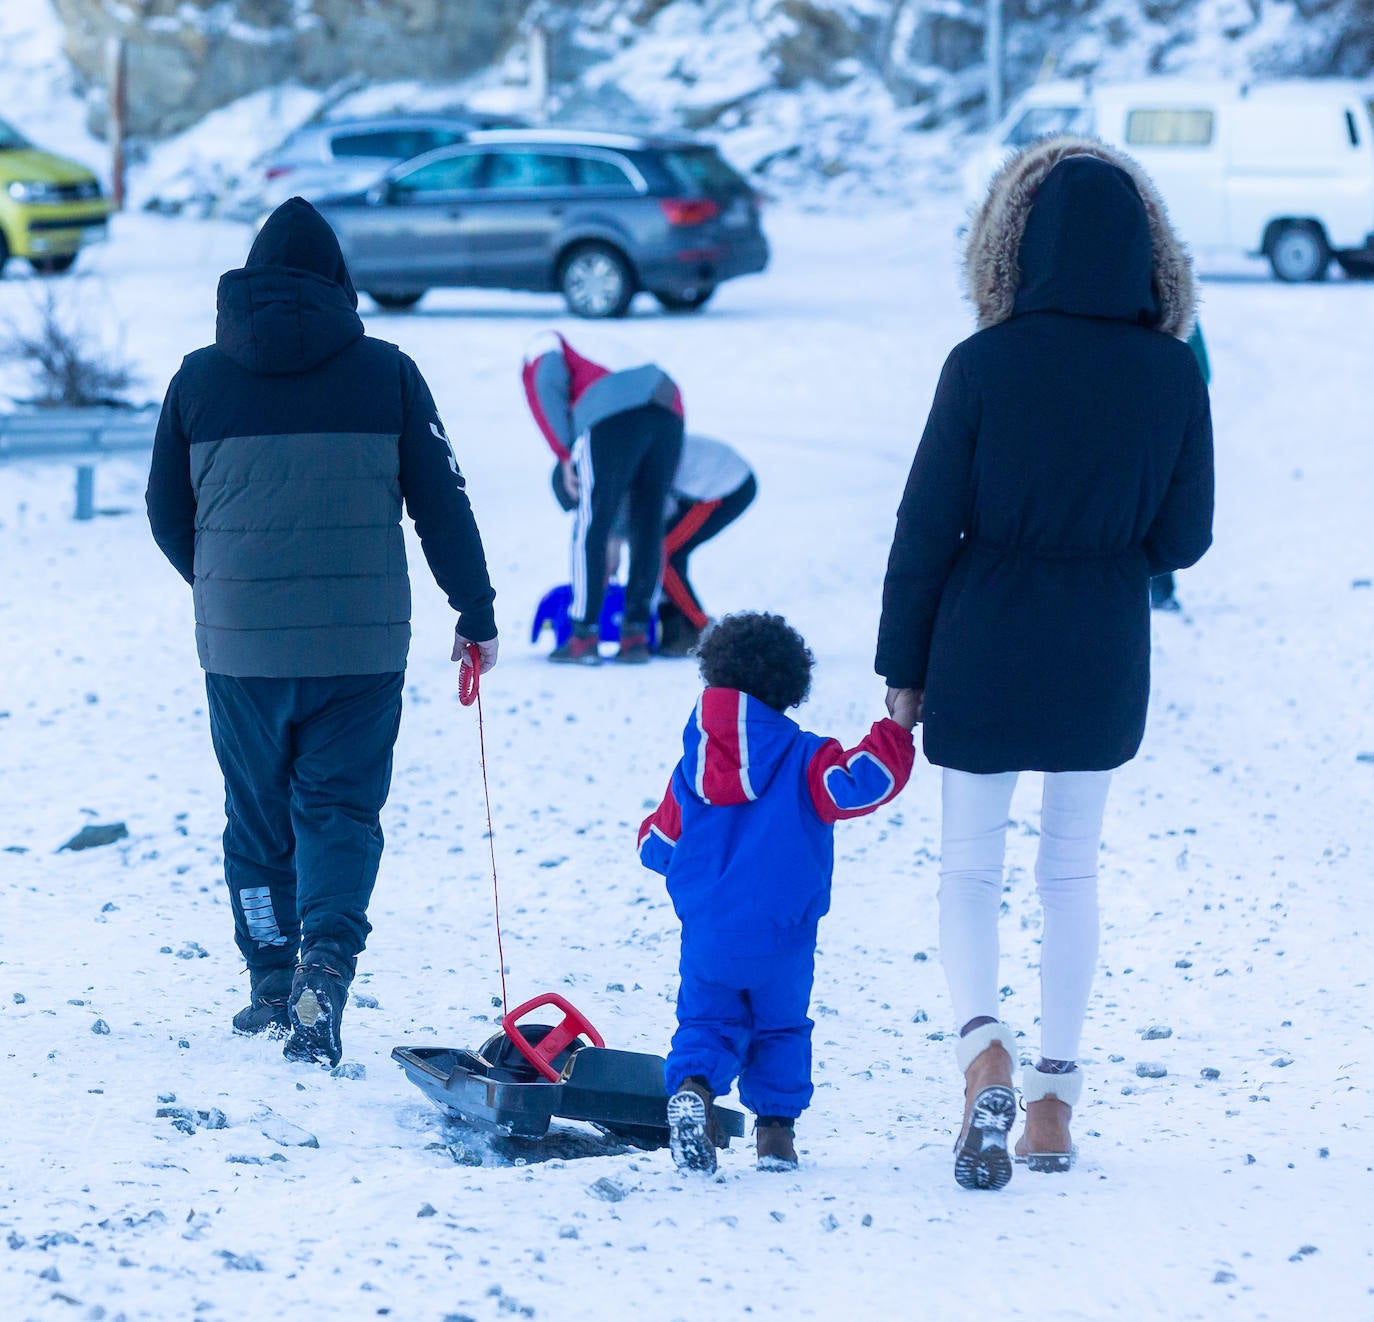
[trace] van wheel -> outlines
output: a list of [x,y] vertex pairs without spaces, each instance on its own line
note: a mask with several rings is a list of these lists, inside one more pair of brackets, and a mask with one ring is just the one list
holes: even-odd
[[70,270],[76,261],[76,254],[61,255],[30,259],[30,264],[36,273],[44,276],[60,274],[64,274]]
[[1324,280],[1331,260],[1331,252],[1319,227],[1309,222],[1288,222],[1281,225],[1270,239],[1267,252],[1273,274],[1279,280],[1292,283]]
[[629,263],[616,249],[602,243],[586,243],[573,248],[562,261],[559,271],[559,285],[570,311],[577,316],[590,319],[617,318],[625,315],[636,291],[635,277]]
[[380,308],[387,311],[405,311],[415,306],[424,295],[425,291],[413,292],[386,292],[365,290],[375,304]]

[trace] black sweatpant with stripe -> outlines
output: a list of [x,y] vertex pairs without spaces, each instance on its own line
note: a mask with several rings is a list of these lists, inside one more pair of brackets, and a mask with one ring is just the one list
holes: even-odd
[[366,916],[385,843],[379,817],[389,791],[393,749],[400,721],[404,672],[371,675],[306,678],[233,677],[212,673],[206,675],[211,735],[225,780],[227,825],[224,834],[224,863],[239,950],[251,971],[290,967],[307,954],[325,955],[351,975],[371,929]]
[[580,629],[596,628],[603,605],[608,543],[622,503],[628,498],[629,569],[625,597],[624,620],[645,626],[650,618],[662,568],[665,506],[682,451],[683,421],[677,413],[653,404],[621,413],[593,426],[575,445],[573,455],[580,485],[579,502],[574,528],[572,558],[573,596],[571,616]]

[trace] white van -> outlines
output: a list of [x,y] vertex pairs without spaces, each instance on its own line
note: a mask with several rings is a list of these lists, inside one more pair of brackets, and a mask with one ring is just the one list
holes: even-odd
[[991,176],[1010,151],[1049,133],[1088,133],[1129,151],[1155,180],[1183,237],[1199,253],[1240,253],[1267,256],[1275,276],[1284,281],[1322,280],[1333,258],[1352,276],[1374,276],[1374,86],[1339,80],[1284,81],[1250,86],[1163,78],[1127,84],[1097,85],[1061,81],[1038,84],[1018,100],[964,169],[965,195],[971,207],[981,201]]

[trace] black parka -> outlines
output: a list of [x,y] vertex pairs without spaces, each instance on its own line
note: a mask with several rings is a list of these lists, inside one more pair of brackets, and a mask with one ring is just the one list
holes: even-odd
[[924,748],[932,763],[971,772],[1104,770],[1134,756],[1143,735],[1149,687],[1149,577],[1193,564],[1210,544],[1213,495],[1212,437],[1207,391],[1185,337],[1192,321],[1192,275],[1157,198],[1134,164],[1096,143],[1061,139],[1038,144],[1002,171],[973,230],[967,276],[984,328],[954,349],[946,362],[900,507],[885,585],[876,668],[892,686],[925,689]]
[[458,628],[469,639],[483,642],[496,636],[492,591],[481,540],[456,457],[416,363],[394,345],[366,336],[356,310],[357,298],[333,231],[309,203],[293,198],[274,211],[255,240],[244,268],[225,273],[220,282],[215,344],[188,355],[169,387],[157,430],[146,503],[154,538],[194,591],[198,653],[206,671],[232,676],[301,677],[386,673],[404,669],[409,643],[411,597],[401,521],[403,502],[415,523],[429,568],[459,617]]

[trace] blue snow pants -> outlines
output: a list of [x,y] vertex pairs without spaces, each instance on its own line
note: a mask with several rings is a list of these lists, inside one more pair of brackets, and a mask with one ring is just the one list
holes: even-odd
[[370,929],[366,914],[384,846],[379,816],[389,791],[394,743],[399,729],[404,672],[320,678],[206,677],[212,742],[225,779],[227,825],[223,836],[225,873],[234,917],[236,943],[251,971],[293,966],[303,954],[324,954],[351,976]]
[[807,1016],[814,978],[814,941],[805,946],[773,955],[746,959],[714,959],[704,966],[683,958],[677,1006],[677,1024],[665,1070],[665,1086],[670,1096],[692,1075],[703,1076],[715,1095],[725,1095],[738,1078],[741,1102],[756,1115],[794,1119],[808,1106],[814,1091],[811,1081],[811,1036],[814,1022]]

